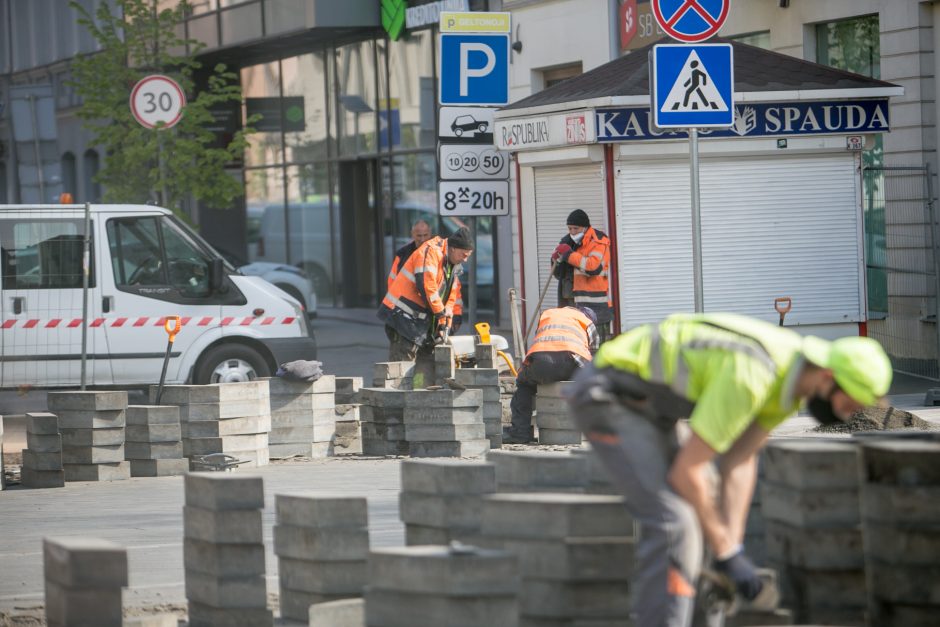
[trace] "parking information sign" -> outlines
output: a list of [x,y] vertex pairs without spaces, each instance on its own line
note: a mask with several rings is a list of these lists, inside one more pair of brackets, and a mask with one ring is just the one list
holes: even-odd
[[442,33],[440,37],[441,65],[439,99],[441,105],[508,105],[509,82],[508,78],[509,64],[510,37],[509,33],[487,34]]
[[658,24],[670,37],[685,43],[694,43],[704,41],[717,33],[727,18],[730,8],[730,0],[651,0],[652,12]]
[[440,144],[440,160],[441,178],[446,180],[463,179],[473,180],[502,179],[507,179],[509,174],[509,161],[508,154],[497,150],[491,145],[475,144]]
[[509,214],[509,181],[439,181],[440,215],[467,216],[500,216]]
[[655,126],[662,128],[700,128],[731,127],[734,122],[733,84],[733,50],[731,44],[706,44],[690,45],[666,44],[654,46],[651,57],[653,74],[652,89],[652,104]]

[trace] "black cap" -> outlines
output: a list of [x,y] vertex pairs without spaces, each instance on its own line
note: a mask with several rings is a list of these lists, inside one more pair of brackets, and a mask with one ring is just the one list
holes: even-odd
[[566,224],[570,226],[589,227],[591,226],[589,217],[582,209],[576,209],[568,215]]
[[583,314],[590,320],[592,324],[597,324],[597,319],[596,314],[590,307],[583,305],[579,305],[574,308],[578,310]]
[[473,250],[474,247],[471,235],[469,229],[465,227],[462,227],[448,237],[447,241],[449,247],[467,250]]

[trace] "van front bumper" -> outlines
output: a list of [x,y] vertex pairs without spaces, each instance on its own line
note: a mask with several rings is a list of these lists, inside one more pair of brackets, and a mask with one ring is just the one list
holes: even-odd
[[295,338],[283,338],[263,339],[259,341],[270,351],[274,358],[275,364],[279,365],[286,362],[297,360],[315,360],[317,357],[317,344],[315,338],[311,337]]

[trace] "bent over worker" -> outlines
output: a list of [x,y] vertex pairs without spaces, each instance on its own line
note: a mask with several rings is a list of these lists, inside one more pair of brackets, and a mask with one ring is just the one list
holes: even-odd
[[606,234],[592,227],[587,213],[580,209],[574,209],[567,218],[568,235],[564,236],[552,254],[551,261],[556,264],[554,274],[558,282],[558,305],[587,306],[595,312],[597,327],[601,343],[610,338],[610,323],[613,318],[613,310],[609,295],[610,241]]
[[416,361],[416,375],[421,373],[428,384],[433,376],[433,345],[444,342],[449,333],[456,299],[453,283],[462,266],[472,253],[473,245],[469,229],[461,228],[448,238],[434,237],[423,244],[406,261],[399,271],[381,304],[377,315],[385,324],[385,330],[390,342],[389,361]]
[[[771,430],[796,411],[805,398],[812,415],[823,424],[844,421],[865,406],[875,404],[888,390],[893,372],[883,348],[870,338],[848,337],[831,342],[797,333],[762,321],[731,314],[673,315],[659,324],[640,326],[601,346],[593,363],[579,373],[568,393],[571,410],[634,517],[641,523],[642,532],[636,551],[634,624],[652,627],[686,627],[691,624],[697,578],[703,565],[703,538],[713,560],[713,569],[728,576],[744,599],[755,599],[763,585],[742,547],[747,514],[756,481],[756,456]],[[716,495],[708,479],[716,455],[721,485]],[[684,439],[678,419],[689,417]]]
[[528,443],[533,441],[532,413],[538,385],[569,380],[574,372],[590,361],[599,344],[599,340],[595,325],[595,316],[593,310],[587,307],[571,307],[551,308],[542,313],[532,344],[518,372],[515,392],[510,403],[512,422],[505,439],[507,443]]

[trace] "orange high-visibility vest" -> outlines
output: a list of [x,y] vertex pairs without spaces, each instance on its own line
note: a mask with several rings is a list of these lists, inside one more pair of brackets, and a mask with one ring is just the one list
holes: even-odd
[[527,356],[537,352],[554,352],[565,351],[577,354],[589,361],[593,359],[590,350],[588,329],[594,324],[585,314],[570,306],[545,310],[540,317],[535,336]]
[[452,290],[455,295],[453,310],[453,314],[456,319],[459,315],[462,321],[463,306],[464,304],[462,298],[462,286],[459,277],[454,277]]
[[413,240],[399,249],[395,254],[389,274],[387,278],[387,290],[390,290],[394,281],[397,276],[399,271],[408,259],[418,248]]
[[[567,263],[574,268],[573,287],[572,297],[577,305],[585,305],[597,311],[612,307],[609,295],[609,282],[610,242],[607,236],[590,227],[585,233],[581,245],[568,256]],[[599,321],[605,321],[602,316],[598,316]]]

